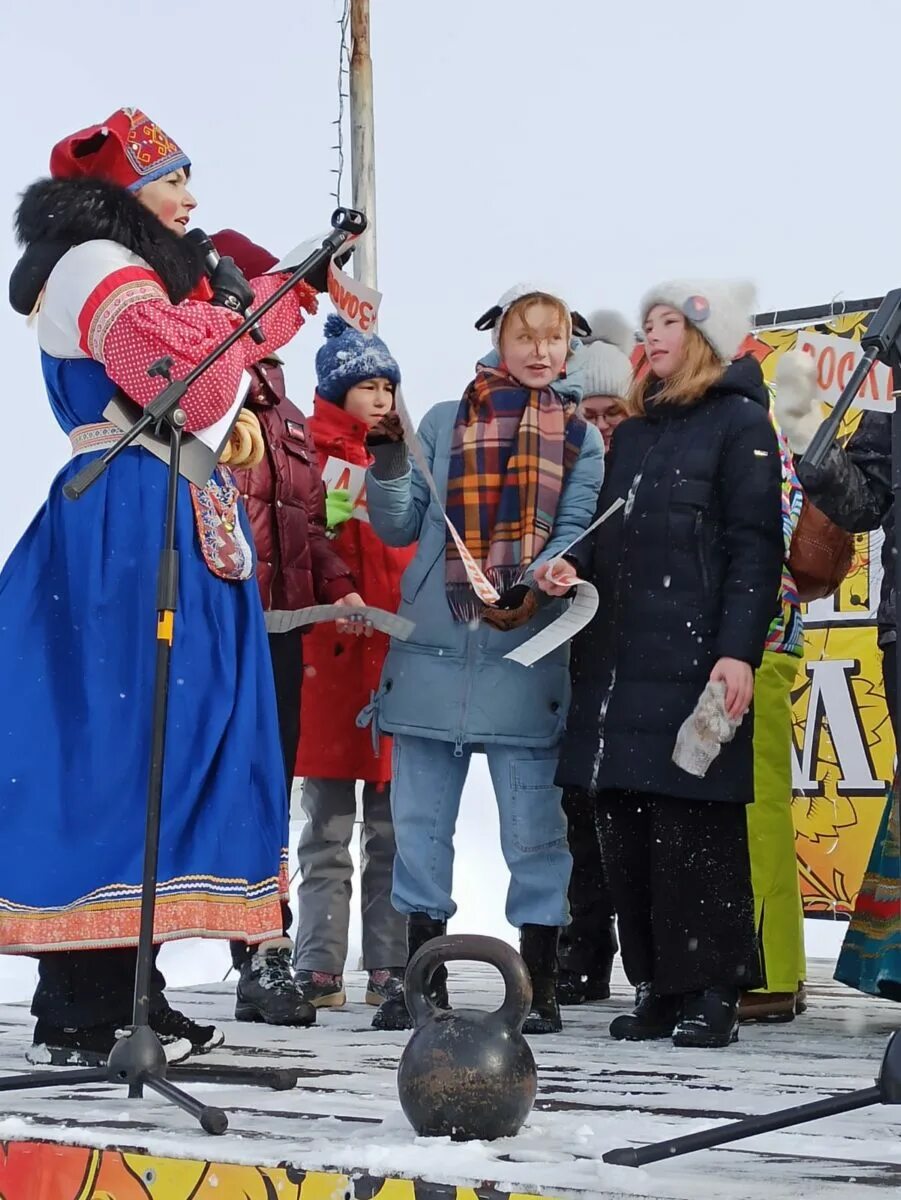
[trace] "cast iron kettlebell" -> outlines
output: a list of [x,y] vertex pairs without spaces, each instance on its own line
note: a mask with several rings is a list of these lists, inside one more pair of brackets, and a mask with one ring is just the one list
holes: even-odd
[[[455,1140],[494,1139],[517,1134],[532,1108],[537,1090],[537,1072],[531,1049],[520,1031],[531,1005],[532,991],[529,973],[521,957],[510,945],[497,939],[475,935],[455,935],[433,939],[419,949],[408,964],[405,980],[405,1001],[416,1027],[403,1053],[398,1070],[398,1090],[402,1109],[419,1136],[448,1136]],[[437,966],[456,959],[489,963],[500,971],[506,987],[504,1002],[493,1012],[470,1009],[445,1010],[437,1008],[428,997],[428,984]]]

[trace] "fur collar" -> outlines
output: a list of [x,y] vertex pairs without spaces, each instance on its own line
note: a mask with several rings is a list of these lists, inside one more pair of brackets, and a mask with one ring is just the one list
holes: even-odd
[[31,312],[54,266],[69,248],[90,240],[108,239],[119,243],[145,260],[159,276],[172,302],[178,303],[190,293],[204,273],[203,256],[196,246],[167,228],[131,193],[117,185],[98,179],[43,179],[32,184],[24,193],[15,218],[16,237],[25,250],[10,279],[10,301],[15,311],[26,314]]

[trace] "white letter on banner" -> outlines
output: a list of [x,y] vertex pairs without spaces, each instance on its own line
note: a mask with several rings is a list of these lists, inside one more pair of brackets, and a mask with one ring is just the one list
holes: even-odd
[[859,672],[860,664],[855,660],[822,660],[804,664],[811,680],[800,765],[794,746],[792,754],[793,788],[807,794],[821,794],[824,786],[812,774],[824,719],[828,720],[828,727],[840,770],[840,779],[836,787],[838,793],[867,793],[878,794],[886,790],[887,783],[874,776],[851,690],[851,678]]

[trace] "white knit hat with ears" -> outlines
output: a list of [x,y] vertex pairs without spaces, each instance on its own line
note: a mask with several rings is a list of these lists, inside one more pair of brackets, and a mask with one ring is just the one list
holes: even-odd
[[[554,297],[561,301],[570,313],[569,306],[556,289],[531,282],[516,283],[502,295],[494,306],[483,314],[476,322],[475,328],[481,331],[491,330],[493,344],[496,351],[500,352],[499,342],[501,328],[505,314],[516,301],[526,296],[538,293]],[[588,327],[578,313],[571,312],[572,331],[576,336],[580,336],[578,325],[582,321],[583,333]]]
[[751,320],[756,304],[756,289],[751,282],[744,280],[671,280],[658,285],[646,294],[641,303],[641,319],[643,324],[650,310],[657,305],[667,305],[681,312],[708,342],[722,362],[727,363],[734,358],[751,328]]
[[591,332],[574,352],[567,369],[567,378],[579,384],[583,398],[590,396],[611,396],[624,399],[628,391],[632,377],[632,365],[629,357],[636,344],[635,335],[631,325],[622,314],[613,310],[595,310],[587,319]]

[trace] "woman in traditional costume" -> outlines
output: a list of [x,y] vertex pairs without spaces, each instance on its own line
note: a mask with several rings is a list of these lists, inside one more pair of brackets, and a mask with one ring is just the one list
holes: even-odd
[[[140,111],[122,108],[103,123],[63,139],[51,152],[50,177],[27,188],[17,214],[17,234],[25,249],[9,285],[14,309],[35,312],[43,373],[53,414],[71,441],[73,454],[0,575],[0,734],[3,768],[0,784],[0,952],[38,956],[40,975],[31,1010],[37,1019],[31,1061],[61,1063],[103,1062],[130,1015],[138,934],[155,655],[156,575],[165,517],[167,464],[139,446],[126,449],[77,503],[64,499],[63,486],[119,436],[103,415],[117,391],[145,407],[164,385],[147,370],[161,356],[171,357],[173,378],[182,378],[231,332],[240,317],[208,301],[235,284],[235,265],[225,259],[211,291],[197,250],[183,236],[196,203],[187,188],[191,162],[178,145]],[[232,478],[221,466],[204,489],[180,480],[176,539],[180,560],[163,793],[154,943],[195,936],[239,939],[257,947],[262,972],[280,952],[286,873],[287,804],[271,666],[245,514]],[[261,320],[265,347],[244,336],[188,391],[182,403],[189,433],[209,428],[235,404],[244,368],[289,341],[315,306],[314,289],[301,283]],[[172,1059],[222,1042],[215,1027],[199,1025],[167,1006],[160,974],[154,971],[150,1020]],[[251,281],[256,303],[262,302],[283,280],[278,274]]]

